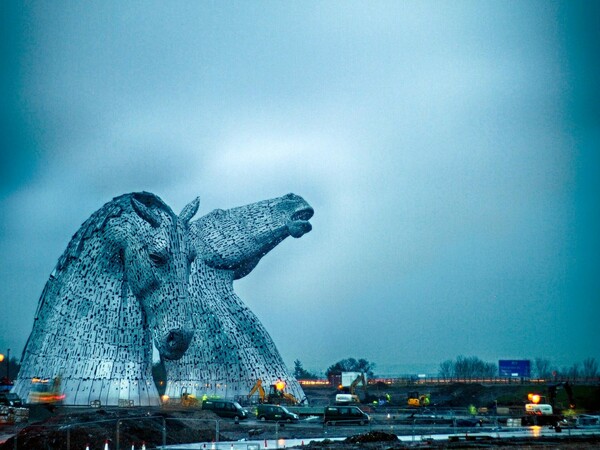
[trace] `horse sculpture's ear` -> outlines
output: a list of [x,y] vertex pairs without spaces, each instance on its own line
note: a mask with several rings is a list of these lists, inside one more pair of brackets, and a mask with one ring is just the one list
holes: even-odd
[[160,226],[160,217],[154,213],[151,209],[137,200],[133,197],[131,197],[131,204],[135,212],[143,219],[149,223],[152,227],[156,228]]
[[200,202],[200,198],[196,197],[192,202],[185,206],[179,216],[180,220],[184,222],[184,223],[188,223],[198,211]]

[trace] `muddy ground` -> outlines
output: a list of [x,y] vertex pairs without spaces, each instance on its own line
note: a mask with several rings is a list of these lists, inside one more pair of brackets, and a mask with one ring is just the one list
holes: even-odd
[[[216,423],[219,419],[219,441],[233,441],[241,439],[274,439],[273,426],[245,423],[237,424],[230,420],[221,420],[211,412],[194,409],[128,408],[105,409],[48,407],[39,405],[31,409],[31,418],[28,426],[11,429],[5,426],[0,433],[18,432],[15,445],[15,436],[0,445],[0,449],[46,449],[51,450],[84,449],[90,443],[90,450],[104,448],[103,442],[108,442],[111,449],[115,449],[118,438],[121,448],[131,448],[132,443],[139,449],[143,441],[148,449],[162,445],[163,427],[167,426],[166,443],[172,444],[215,440]],[[387,393],[391,398],[391,404],[380,406],[368,405],[371,410],[391,410],[405,408],[407,393],[414,390],[431,394],[431,408],[461,408],[473,405],[479,408],[492,408],[496,405],[510,407],[518,413],[523,407],[527,392],[532,390],[531,386],[514,385],[506,386],[484,386],[476,384],[460,384],[448,386],[370,386],[367,394],[370,399],[384,398]],[[567,449],[584,448],[600,448],[600,437],[579,439],[557,434],[556,438],[538,438],[534,440],[512,439],[500,443],[487,439],[473,440],[463,436],[455,441],[425,441],[409,445],[394,439],[394,435],[357,428],[357,435],[344,441],[309,442],[304,447],[312,450],[323,449],[350,450],[361,448],[370,448],[374,450],[411,448],[562,448]],[[578,406],[585,407],[586,412],[597,413],[600,409],[600,386],[595,386],[576,387],[575,395]],[[322,406],[332,403],[336,393],[333,388],[305,388],[311,406]],[[278,437],[307,439],[320,437],[323,433],[322,427],[297,430],[293,427],[282,427],[278,432]],[[557,402],[567,401],[559,392]],[[115,432],[119,421],[119,434]]]
[[577,449],[588,450],[600,448],[600,437],[573,439],[544,438],[530,439],[503,439],[501,443],[495,442],[491,439],[462,439],[454,441],[424,441],[410,444],[398,442],[392,436],[378,435],[372,436],[367,433],[361,435],[353,436],[342,442],[325,441],[310,443],[300,448],[311,450],[357,450],[361,449],[382,450],[425,449],[486,449],[507,450],[526,449],[530,450],[545,449],[556,449],[573,450]]

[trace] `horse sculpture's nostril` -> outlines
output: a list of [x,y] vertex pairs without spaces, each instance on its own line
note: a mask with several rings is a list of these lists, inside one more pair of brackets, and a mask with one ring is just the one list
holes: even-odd
[[178,347],[184,344],[189,340],[186,334],[180,330],[173,330],[169,332],[169,333],[166,339],[166,343],[169,348],[173,349]]
[[168,332],[163,339],[162,344],[157,345],[162,356],[167,359],[178,359],[184,354],[188,347],[194,332],[179,329],[175,329]]
[[167,339],[167,344],[169,347],[173,347],[176,346],[177,342],[176,332],[172,331],[168,334]]
[[314,211],[312,207],[307,207],[295,212],[294,212],[292,216],[292,220],[308,220],[314,215]]

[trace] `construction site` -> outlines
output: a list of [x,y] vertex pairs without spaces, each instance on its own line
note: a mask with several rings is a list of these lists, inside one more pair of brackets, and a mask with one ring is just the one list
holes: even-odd
[[[0,449],[118,449],[165,448],[194,449],[209,445],[214,449],[313,448],[508,448],[530,447],[595,448],[600,444],[600,387],[598,383],[574,384],[564,381],[550,383],[517,381],[509,383],[453,382],[413,382],[395,383],[373,380],[367,381],[362,374],[350,374],[337,387],[323,380],[302,381],[306,398],[302,401],[285,394],[285,384],[265,386],[260,382],[242,399],[197,399],[190,395],[166,400],[161,407],[68,407],[50,401],[20,406],[28,409],[27,421],[6,421],[0,430]],[[268,416],[258,412],[265,410],[264,405],[284,416]],[[353,415],[353,411],[360,411],[363,415]]]

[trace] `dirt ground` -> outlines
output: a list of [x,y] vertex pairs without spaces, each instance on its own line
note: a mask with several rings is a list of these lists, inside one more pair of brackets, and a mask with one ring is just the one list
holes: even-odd
[[[463,408],[472,405],[478,408],[486,408],[490,409],[499,406],[521,409],[527,401],[528,393],[533,392],[547,396],[546,385],[515,384],[496,384],[484,385],[476,383],[458,383],[443,385],[424,385],[420,384],[406,385],[386,385],[382,383],[375,385],[369,385],[366,395],[371,400],[384,398],[386,393],[390,395],[392,405],[401,407],[406,406],[408,393],[416,390],[419,394],[430,393],[431,407],[452,408]],[[600,385],[577,385],[572,387],[575,404],[577,409],[589,412],[600,412]],[[335,389],[329,388],[305,388],[305,392],[312,404],[326,402],[333,402],[336,394]],[[569,401],[565,389],[558,389],[556,396],[556,405],[568,405]],[[365,393],[359,391],[359,396],[364,397]]]
[[[488,449],[505,450],[526,449],[530,450],[545,449],[557,449],[574,450],[578,449],[589,450],[600,448],[600,438],[586,438],[566,440],[548,439],[521,439],[503,440],[501,444],[489,440],[455,441],[432,441],[407,444],[390,440],[384,440],[373,442],[368,441],[369,436],[358,435],[341,442],[324,441],[316,443],[312,442],[300,448],[311,450],[357,450],[361,449],[380,450],[429,449]],[[360,440],[364,438],[368,440]]]
[[[45,449],[52,450],[83,449],[91,442],[108,442],[111,449],[115,447],[116,441],[115,426],[120,421],[118,437],[122,449],[134,442],[139,446],[143,441],[148,449],[155,448],[162,443],[163,427],[168,424],[167,444],[209,441],[215,440],[215,424],[218,417],[211,412],[194,409],[126,408],[105,409],[69,408],[38,406],[30,411],[30,424],[18,431],[16,448],[13,437],[0,445],[0,449]],[[342,441],[310,442],[302,448],[314,450],[320,449],[351,450],[362,448],[377,450],[412,448],[453,448],[491,448],[500,449],[527,448],[531,449],[544,448],[581,449],[600,448],[600,436],[593,438],[577,438],[560,435],[555,438],[518,439],[504,440],[500,443],[492,440],[477,440],[463,436],[452,441],[423,441],[408,444],[400,442],[395,436],[377,431],[363,432],[357,428],[357,435]],[[495,405],[513,407],[517,411],[522,410],[526,393],[531,390],[531,386],[485,386],[473,384],[444,386],[369,386],[368,395],[372,398],[384,398],[388,393],[392,400],[385,408],[406,408],[407,392],[417,390],[431,394],[432,408],[458,408],[473,405],[479,408],[491,408]],[[273,439],[269,432],[272,428],[246,424],[241,426],[231,421],[219,420],[219,441],[250,439],[255,435],[260,439]],[[600,410],[600,386],[588,386],[575,389],[576,401],[588,407],[587,412],[596,412]],[[335,388],[305,388],[311,406],[324,406],[334,402]],[[293,427],[282,428],[279,437],[289,437],[316,438],[322,434],[322,428],[316,427],[307,435],[307,429],[301,429],[302,436],[295,436]],[[14,431],[5,426],[0,434]],[[563,400],[559,394],[557,401]]]
[[[218,417],[211,412],[198,410],[166,411],[148,408],[108,409],[87,410],[81,411],[56,408],[50,416],[40,422],[32,421],[17,434],[18,449],[44,449],[53,450],[74,449],[97,448],[98,444],[108,442],[111,449],[116,447],[115,429],[117,421],[121,421],[119,433],[121,449],[135,442],[139,447],[143,442],[149,449],[159,446],[162,441],[164,419],[169,419],[169,443],[181,443],[214,440],[214,425],[210,427]],[[222,440],[227,440],[226,433],[234,430],[235,423],[222,422],[220,428]],[[14,437],[0,445],[0,449],[14,449]],[[205,420],[205,422],[195,421],[187,421],[187,419]]]

